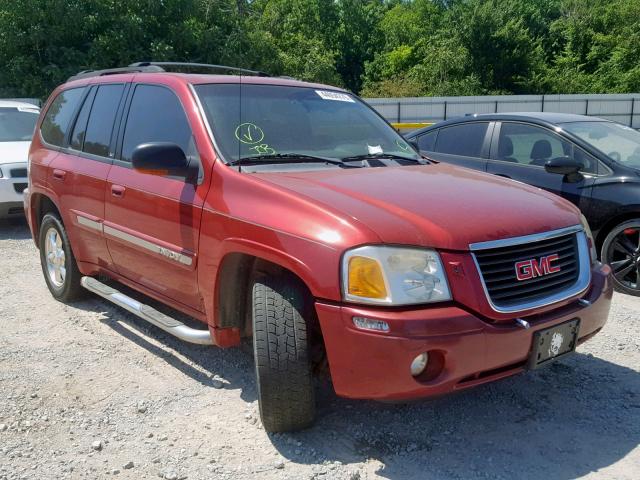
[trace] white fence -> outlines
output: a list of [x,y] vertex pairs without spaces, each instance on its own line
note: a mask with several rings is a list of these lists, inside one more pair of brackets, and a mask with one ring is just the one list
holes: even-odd
[[478,113],[541,112],[571,113],[575,114],[595,116],[612,120],[636,128],[640,128],[640,94],[591,94],[587,95],[528,95],[494,96],[428,97],[398,98],[371,98],[365,100],[391,122],[405,123],[435,122],[457,117]]

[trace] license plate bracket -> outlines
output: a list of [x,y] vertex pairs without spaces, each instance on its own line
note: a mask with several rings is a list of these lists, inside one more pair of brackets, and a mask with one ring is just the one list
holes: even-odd
[[580,319],[576,318],[552,327],[535,332],[533,336],[533,344],[527,367],[530,369],[536,369],[551,363],[560,358],[575,351],[577,345],[578,335],[580,324]]

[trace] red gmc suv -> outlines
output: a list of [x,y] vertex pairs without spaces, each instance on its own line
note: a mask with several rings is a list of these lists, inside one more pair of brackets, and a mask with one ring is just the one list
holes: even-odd
[[[609,267],[598,262],[587,222],[570,202],[536,188],[497,177],[424,159],[372,109],[346,90],[227,67],[140,62],[122,69],[82,72],[54,91],[39,118],[29,157],[29,184],[25,196],[25,209],[47,284],[54,298],[67,303],[88,289],[184,341],[230,348],[252,337],[261,416],[268,431],[285,431],[307,427],[314,420],[314,374],[327,365],[336,393],[344,397],[392,400],[431,396],[461,390],[545,365],[569,353],[605,325],[612,295]],[[198,67],[234,71],[233,75],[177,73]]]

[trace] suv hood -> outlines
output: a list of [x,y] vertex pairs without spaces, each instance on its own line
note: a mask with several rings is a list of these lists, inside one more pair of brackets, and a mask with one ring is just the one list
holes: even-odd
[[467,169],[444,164],[433,164],[426,166],[385,167],[354,169],[334,169],[294,172],[264,173],[256,174],[259,178],[338,211],[356,226],[364,225],[375,232],[383,243],[425,246],[451,250],[468,250],[471,243],[532,234],[580,224],[579,210],[560,197],[522,183]]
[[0,142],[0,165],[4,164],[21,163],[26,163],[28,159],[28,153],[31,141],[16,141],[14,142]]

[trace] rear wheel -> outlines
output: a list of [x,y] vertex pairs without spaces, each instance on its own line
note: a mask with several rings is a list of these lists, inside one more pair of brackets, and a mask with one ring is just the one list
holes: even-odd
[[46,283],[52,295],[61,302],[69,302],[79,298],[84,291],[80,284],[81,275],[72,252],[66,231],[58,216],[52,213],[47,213],[43,218],[40,228],[39,244],[41,264]]
[[603,243],[602,252],[602,258],[604,262],[610,265],[613,271],[614,288],[618,291],[632,295],[640,296],[640,219],[636,219],[622,223],[615,227],[608,235]]
[[312,425],[315,415],[315,403],[308,344],[307,327],[305,320],[305,292],[295,281],[284,276],[259,278],[254,282],[252,290],[253,341],[257,384],[261,419],[265,429],[270,432],[282,432],[302,429]]

